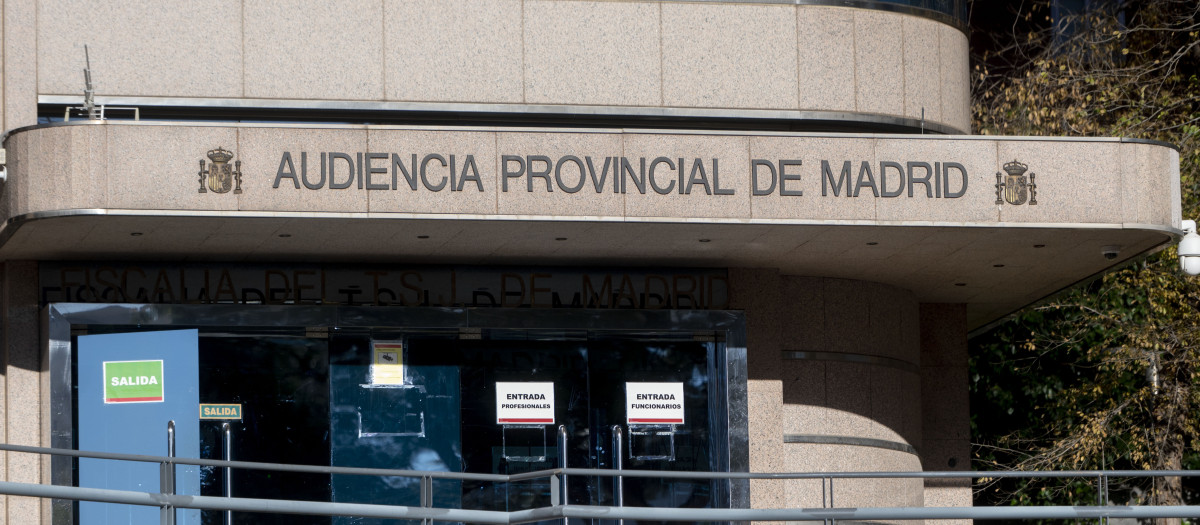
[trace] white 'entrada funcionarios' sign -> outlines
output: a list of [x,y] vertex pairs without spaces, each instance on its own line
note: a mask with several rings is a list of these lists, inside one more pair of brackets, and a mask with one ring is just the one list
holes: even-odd
[[496,382],[496,404],[497,424],[551,424],[555,423],[554,396],[554,384],[550,382]]
[[683,383],[627,382],[626,387],[626,402],[627,424],[684,424],[684,408]]

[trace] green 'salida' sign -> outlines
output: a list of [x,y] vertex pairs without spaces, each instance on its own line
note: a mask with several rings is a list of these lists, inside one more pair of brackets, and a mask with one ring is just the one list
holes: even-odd
[[105,403],[123,403],[162,402],[164,398],[164,387],[163,360],[146,360],[144,361],[116,361],[103,363],[104,385],[104,397]]

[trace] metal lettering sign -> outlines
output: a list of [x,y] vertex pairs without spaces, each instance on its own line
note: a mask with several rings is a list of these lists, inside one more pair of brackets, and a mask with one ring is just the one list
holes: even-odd
[[57,302],[188,304],[235,304],[417,306],[495,308],[544,308],[720,310],[729,308],[728,279],[725,270],[699,269],[591,269],[542,267],[528,268],[429,266],[380,266],[240,264],[236,266],[195,264],[181,265],[131,263],[47,263],[39,266],[42,304]]
[[[800,140],[795,149],[775,158],[722,157],[714,153],[682,155],[673,151],[659,151],[645,156],[614,156],[584,148],[551,155],[546,152],[522,153],[502,151],[484,156],[446,144],[428,149],[385,151],[279,150],[255,161],[257,167],[249,177],[277,192],[302,192],[319,201],[327,191],[420,192],[447,194],[525,193],[578,195],[625,195],[670,196],[699,195],[716,199],[737,195],[801,200],[846,198],[916,200],[945,200],[966,198],[972,183],[979,184],[969,171],[980,169],[968,159],[939,155],[878,158],[846,157],[827,151],[807,149]],[[242,193],[241,161],[233,161],[234,153],[219,147],[206,153],[211,165],[200,159],[200,193]],[[1036,175],[1015,159],[996,174],[996,204],[1037,205]],[[379,209],[384,211],[405,212],[400,209]]]
[[[560,156],[499,154],[496,159],[478,159],[471,153],[395,152],[282,151],[275,172],[261,174],[272,178],[272,189],[311,191],[332,190],[407,191],[487,193],[483,180],[499,180],[498,192],[562,192],[568,194],[702,195],[720,197],[749,193],[753,197],[773,195],[792,197],[850,197],[956,199],[966,195],[970,179],[966,166],[952,159],[932,158],[871,161],[862,159],[823,158],[749,159],[750,182],[740,187],[721,177],[721,167],[745,160],[714,157],[680,157],[663,152],[660,156],[597,156],[581,151]],[[497,172],[488,173],[489,166],[498,166]]]

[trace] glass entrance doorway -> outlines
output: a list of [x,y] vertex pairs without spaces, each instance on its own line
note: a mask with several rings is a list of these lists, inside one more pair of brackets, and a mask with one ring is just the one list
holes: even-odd
[[[583,468],[700,471],[722,471],[726,435],[724,405],[714,398],[724,390],[713,385],[724,380],[719,370],[719,344],[692,340],[585,339],[579,340],[466,340],[410,336],[404,341],[405,385],[371,386],[370,367],[361,351],[348,352],[358,363],[333,364],[331,374],[334,412],[333,464],[380,467],[382,461],[396,468],[502,474],[515,474],[564,466]],[[510,511],[552,505],[548,479],[508,483],[487,481],[435,482],[435,506]],[[623,505],[660,507],[709,507],[729,505],[725,483],[629,478],[623,481]],[[334,501],[396,501],[397,496],[416,502],[419,488],[383,479],[334,476]],[[665,385],[678,391],[658,396],[669,399],[657,404],[677,406],[678,421],[631,421],[626,410],[641,385]],[[567,500],[574,505],[615,505],[614,478],[570,476]],[[552,406],[550,419],[507,417],[507,407],[536,406]],[[348,345],[365,349],[372,342],[365,337]],[[619,459],[613,433],[621,435]],[[566,449],[561,448],[560,427],[565,431]],[[527,385],[534,394],[514,394]]]
[[[744,346],[728,344],[729,333],[741,338],[739,315],[721,312],[651,315],[640,312],[555,312],[555,328],[509,328],[528,323],[530,312],[490,310],[466,322],[471,310],[405,309],[358,310],[344,307],[286,308],[302,326],[279,326],[270,309],[224,309],[187,305],[69,307],[60,311],[50,305],[50,369],[67,371],[54,377],[78,378],[78,335],[192,328],[199,337],[196,357],[199,404],[237,404],[241,418],[231,421],[232,459],[242,461],[474,473],[513,474],[558,467],[679,471],[739,471],[745,469]],[[420,506],[420,480],[405,477],[309,474],[237,469],[232,477],[232,496],[239,497]],[[433,507],[510,511],[551,505],[549,480],[510,482],[437,479],[433,485]],[[621,496],[624,506],[723,507],[745,505],[745,486],[723,482],[626,478]],[[567,502],[577,505],[616,505],[614,478],[570,476]],[[55,435],[70,439],[72,448],[80,418],[73,382],[51,385],[55,402],[71,419],[53,419]],[[385,523],[375,520],[233,513],[234,523]],[[200,458],[223,459],[222,422],[200,421]],[[223,469],[205,468],[200,470],[201,494],[222,496],[226,480]],[[506,412],[502,405],[545,407],[549,416],[526,417]],[[79,466],[56,460],[53,479],[72,481]],[[204,511],[202,523],[223,523],[223,513]],[[614,319],[610,331],[589,328],[606,317]],[[78,508],[57,505],[55,514],[77,514]],[[180,419],[196,418],[195,406],[176,415]],[[378,365],[384,362],[402,366],[393,370]],[[155,351],[176,352],[163,344]],[[412,322],[421,329],[400,328]],[[560,446],[560,427],[567,446]]]
[[[428,341],[411,345],[413,370],[418,375],[425,366],[459,369],[462,415],[460,431],[464,471],[512,474],[563,466],[587,468],[615,468],[614,425],[622,435],[625,469],[709,471],[717,469],[710,434],[716,432],[709,414],[709,391],[713,345],[695,342],[592,341],[580,342],[524,341]],[[498,419],[497,383],[541,383],[553,383],[555,420],[553,424],[498,423]],[[675,424],[629,424],[626,417],[626,383],[677,383],[682,393],[683,422]],[[713,487],[708,483],[650,481],[633,477],[624,483],[623,503],[636,506],[707,507],[714,503]],[[466,481],[462,487],[463,507],[511,510],[550,505],[550,487],[547,480],[516,485]],[[614,503],[612,478],[570,478],[569,502],[577,504],[610,505]],[[566,427],[565,466],[556,429]]]

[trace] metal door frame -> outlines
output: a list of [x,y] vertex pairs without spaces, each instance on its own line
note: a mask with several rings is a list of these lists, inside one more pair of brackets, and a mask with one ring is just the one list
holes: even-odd
[[[746,342],[745,320],[742,311],[575,309],[461,308],[256,305],[114,304],[76,303],[52,303],[43,308],[42,343],[46,351],[50,385],[50,417],[51,447],[75,449],[72,361],[72,331],[94,325],[134,327],[139,330],[236,327],[240,329],[260,327],[274,331],[291,328],[301,333],[313,329],[368,328],[475,333],[485,330],[576,331],[638,335],[694,333],[698,337],[713,337],[724,344],[725,420],[728,431],[727,464],[729,472],[749,472]],[[56,485],[74,485],[73,457],[54,457],[51,462],[51,482]],[[731,480],[728,499],[731,508],[749,508],[749,480]],[[53,503],[52,523],[73,524],[73,501],[56,499]]]

